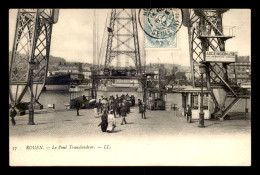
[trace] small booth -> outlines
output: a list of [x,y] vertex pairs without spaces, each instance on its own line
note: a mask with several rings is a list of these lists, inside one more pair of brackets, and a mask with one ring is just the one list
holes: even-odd
[[[192,110],[192,119],[199,119],[199,116],[201,104],[201,88],[191,88],[189,89],[184,89],[179,91],[182,95],[182,114],[184,117],[184,110],[188,104],[190,106]],[[211,97],[210,92],[210,91],[205,88],[203,88],[203,105],[204,119],[210,119],[212,114],[214,110],[214,103]]]
[[164,90],[154,89],[148,89],[148,91],[147,108],[150,110],[165,110],[166,108],[166,92]]

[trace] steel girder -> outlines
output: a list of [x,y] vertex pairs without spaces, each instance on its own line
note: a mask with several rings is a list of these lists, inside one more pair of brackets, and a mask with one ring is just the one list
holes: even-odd
[[[35,101],[38,102],[42,89],[45,83],[45,79],[47,74],[50,48],[52,28],[52,24],[56,23],[58,20],[58,10],[50,9],[19,9],[18,11],[16,27],[10,66],[9,75],[9,91],[11,103],[14,108],[22,99],[29,85],[29,79],[32,78],[33,80],[33,85],[31,90],[33,91]],[[29,62],[36,62],[36,68],[30,76],[29,68]]]
[[[216,27],[222,25],[222,18],[218,15],[217,10],[213,11],[214,10],[197,10],[189,9],[190,19],[188,29],[189,36],[190,52],[190,60],[192,72],[192,84],[194,88],[200,86],[201,78],[199,72],[199,65],[201,61],[205,61],[204,60],[203,50],[212,51],[225,51],[225,38],[217,38],[218,35],[223,35],[220,28]],[[226,76],[227,71],[225,67],[222,63],[210,63],[213,68],[223,77]],[[220,79],[211,71],[209,71],[210,77],[210,83],[216,85],[223,85]],[[200,27],[205,27],[206,32],[216,37],[206,38],[201,38]]]
[[109,67],[110,63],[114,60],[113,59],[120,55],[126,55],[132,59],[135,65],[137,72],[137,73],[141,73],[141,68],[140,51],[138,37],[137,25],[136,16],[136,11],[133,9],[112,9],[110,17],[109,29],[108,34],[108,40],[106,49],[105,64],[105,68]]
[[[225,51],[225,41],[233,37],[223,35],[222,14],[227,10],[209,9],[189,9],[188,33],[189,37],[190,60],[192,76],[192,83],[193,87],[201,86],[201,77],[199,71],[199,65],[204,61],[205,55],[205,51]],[[211,91],[211,95],[217,109],[222,111],[222,116],[223,118],[232,107],[239,99],[236,93],[230,86],[228,79],[228,65],[223,63],[206,63],[206,76],[207,88]],[[227,91],[231,92],[235,98],[227,107],[220,109],[218,108],[220,107],[212,90],[214,88],[223,88]]]

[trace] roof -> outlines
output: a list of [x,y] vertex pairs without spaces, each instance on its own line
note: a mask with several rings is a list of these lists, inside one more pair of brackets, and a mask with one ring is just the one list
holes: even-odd
[[249,56],[238,56],[236,59],[236,63],[250,63]]
[[[187,88],[179,90],[176,91],[178,92],[201,92],[201,88],[199,87],[195,87],[197,88]],[[204,87],[203,88],[203,92],[205,92],[210,93],[211,91]]]

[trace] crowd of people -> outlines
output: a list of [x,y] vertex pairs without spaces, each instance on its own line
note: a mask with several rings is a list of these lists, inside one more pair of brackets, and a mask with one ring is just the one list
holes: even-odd
[[[101,119],[101,123],[97,126],[101,126],[101,130],[104,132],[113,132],[113,131],[116,126],[115,118],[120,117],[118,118],[122,118],[121,125],[123,125],[127,124],[126,118],[127,116],[130,112],[130,108],[131,106],[135,106],[135,98],[132,94],[130,97],[127,93],[126,95],[123,94],[119,97],[117,94],[115,98],[113,95],[108,98],[101,96],[101,100],[100,98],[94,107],[95,118],[96,117],[100,117]],[[146,109],[144,103],[142,103],[140,99],[138,99],[139,111],[144,119],[146,118],[145,115],[145,111]]]

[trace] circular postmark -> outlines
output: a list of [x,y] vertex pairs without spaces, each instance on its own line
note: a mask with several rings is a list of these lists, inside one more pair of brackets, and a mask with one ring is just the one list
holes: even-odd
[[138,15],[139,23],[144,32],[149,36],[156,39],[164,39],[175,36],[182,24],[182,10],[177,8],[153,8],[149,9],[140,9]]

